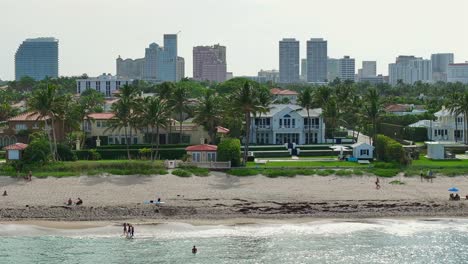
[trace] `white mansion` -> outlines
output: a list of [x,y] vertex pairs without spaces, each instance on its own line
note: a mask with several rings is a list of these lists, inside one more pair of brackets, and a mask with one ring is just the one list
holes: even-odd
[[464,119],[463,115],[455,116],[455,114],[443,107],[442,109],[434,114],[437,119],[436,121],[428,120],[421,120],[408,126],[413,127],[423,127],[427,128],[428,138],[430,140],[436,141],[455,142],[464,142]]
[[[268,113],[253,117],[250,132],[250,143],[263,145],[264,144],[283,144],[287,143],[306,144],[310,144],[325,143],[325,126],[322,115],[322,109],[310,109],[309,111],[310,119],[308,120],[307,110],[297,105],[289,104],[272,104]],[[310,135],[309,132],[309,126],[310,128]]]

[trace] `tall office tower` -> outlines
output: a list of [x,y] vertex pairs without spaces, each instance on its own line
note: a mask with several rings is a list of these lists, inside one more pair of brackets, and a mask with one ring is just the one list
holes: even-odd
[[339,76],[340,80],[344,81],[348,80],[351,81],[355,81],[355,60],[354,58],[350,58],[350,56],[344,56],[343,58],[339,59]]
[[302,81],[306,82],[307,80],[307,59],[301,59],[301,68],[300,73],[301,71],[300,77],[301,81]]
[[454,54],[452,53],[440,53],[436,54],[432,54],[431,57],[432,65],[433,77],[433,81],[436,82],[442,81],[443,82],[447,82],[448,65],[454,63]]
[[339,59],[329,58],[327,60],[327,80],[330,82],[334,81],[337,78],[339,78],[339,71],[340,73],[339,66]]
[[377,74],[377,62],[375,61],[362,61],[362,67],[361,76],[364,77],[375,77]]
[[164,34],[164,46],[160,52],[157,57],[157,79],[160,81],[170,81],[175,82],[177,78],[177,59],[178,55],[177,50],[177,34]]
[[179,81],[185,78],[185,61],[183,57],[177,57],[177,74],[176,81]]
[[418,81],[428,83],[432,82],[432,64],[431,60],[427,60],[413,56],[399,56],[395,63],[389,64],[389,83],[392,85],[396,85],[400,81],[406,84],[413,84]]
[[321,38],[311,38],[307,43],[307,82],[320,83],[327,82],[327,72],[328,74],[327,68],[328,64],[327,49],[327,41]]
[[224,82],[227,76],[226,47],[218,44],[213,46],[198,46],[193,48],[193,79],[201,81]]
[[279,65],[280,79],[280,83],[299,83],[299,59],[300,61],[299,52],[299,41],[293,38],[285,38],[279,42]]
[[26,39],[18,48],[15,55],[15,79],[19,80],[23,77],[28,76],[36,80],[42,80],[47,77],[56,78],[58,77],[59,64],[58,51],[58,39],[47,37],[49,38],[44,38]]
[[124,60],[119,56],[116,60],[116,76],[125,78],[141,80],[142,78],[145,64],[145,60],[144,58],[134,59],[134,60],[129,58]]
[[464,63],[453,63],[448,66],[448,68],[447,81],[453,83],[459,82],[464,84],[468,84],[468,62]]
[[160,48],[158,44],[154,43],[151,43],[148,48],[145,49],[145,57],[144,64],[143,79],[149,81],[156,81],[158,78],[157,73],[158,75],[157,67],[158,69],[158,56],[162,49]]

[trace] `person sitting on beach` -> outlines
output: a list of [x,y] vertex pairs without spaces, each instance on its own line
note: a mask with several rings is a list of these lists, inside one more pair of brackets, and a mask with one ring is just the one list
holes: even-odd
[[195,245],[194,245],[192,249],[192,253],[195,254],[197,253],[197,249]]
[[467,194],[465,198],[466,198],[467,201],[468,199],[468,195]]
[[449,196],[449,200],[454,200],[455,198],[453,193],[452,192]]
[[456,194],[454,198],[454,200],[458,200],[456,201],[460,200],[460,198],[459,194]]
[[161,198],[158,198],[157,201],[157,203],[161,203]]
[[69,198],[66,204],[66,205],[71,206],[73,203],[72,199],[70,198]]
[[81,198],[77,198],[77,200],[75,204],[78,205],[82,205],[83,204],[83,200]]
[[[3,196],[8,196],[6,189],[3,194]],[[468,198],[468,195],[467,196]]]

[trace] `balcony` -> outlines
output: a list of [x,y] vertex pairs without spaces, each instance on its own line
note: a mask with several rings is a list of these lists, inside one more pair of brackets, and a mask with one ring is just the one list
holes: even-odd
[[312,130],[318,130],[320,127],[320,125],[304,125],[304,130],[309,130],[309,128]]
[[273,128],[269,125],[257,125],[253,127],[256,129],[261,130],[270,130]]

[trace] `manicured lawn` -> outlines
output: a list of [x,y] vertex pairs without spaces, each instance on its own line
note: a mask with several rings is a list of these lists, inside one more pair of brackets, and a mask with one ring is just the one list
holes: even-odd
[[365,168],[369,166],[365,165],[362,165],[355,162],[339,161],[294,161],[288,162],[290,161],[285,161],[283,162],[269,162],[266,164],[257,164],[253,162],[249,162],[247,163],[247,167],[261,168],[270,167],[292,167],[301,168],[314,167],[318,168],[323,167],[361,167]]
[[418,166],[421,167],[467,167],[468,169],[468,160],[430,160],[423,156],[421,156],[419,160],[415,160],[413,161],[411,166],[414,167]]

